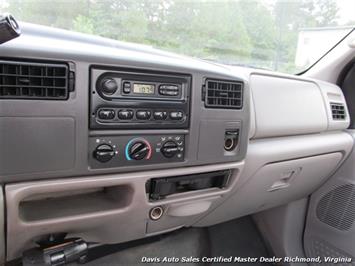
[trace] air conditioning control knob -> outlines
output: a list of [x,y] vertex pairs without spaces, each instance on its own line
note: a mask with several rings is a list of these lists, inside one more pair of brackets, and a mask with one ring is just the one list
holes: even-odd
[[147,159],[147,158],[150,153],[150,148],[148,144],[146,142],[142,141],[137,141],[133,143],[132,143],[129,148],[129,157],[134,160],[138,160]]
[[168,141],[164,143],[161,149],[161,153],[167,158],[171,158],[175,156],[177,154],[178,150],[178,146],[176,142],[172,141]]
[[102,144],[98,146],[97,146],[93,153],[94,158],[100,162],[104,163],[109,161],[113,158],[115,153],[113,148],[111,145],[107,144]]
[[100,88],[99,88],[103,93],[108,94],[113,94],[117,91],[118,87],[117,82],[112,78],[106,78],[102,80],[100,84]]

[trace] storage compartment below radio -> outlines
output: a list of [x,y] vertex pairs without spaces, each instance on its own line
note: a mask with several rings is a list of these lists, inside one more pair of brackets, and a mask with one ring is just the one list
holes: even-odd
[[214,188],[218,188],[220,189],[226,187],[230,176],[230,170],[226,170],[224,171],[218,171],[205,173],[171,177],[163,178],[155,178],[148,181],[146,185],[146,191],[149,195],[149,199],[153,201],[162,199],[170,195],[187,192],[200,190]]

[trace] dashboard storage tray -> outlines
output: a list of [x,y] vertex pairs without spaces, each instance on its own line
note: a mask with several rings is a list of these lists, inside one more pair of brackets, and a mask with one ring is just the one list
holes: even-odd
[[149,180],[146,185],[146,191],[149,195],[149,199],[153,201],[165,198],[167,196],[174,194],[205,189],[212,188],[222,188],[227,185],[230,174],[230,170],[223,171],[217,171],[205,173],[188,175],[178,176],[163,178],[157,178]]

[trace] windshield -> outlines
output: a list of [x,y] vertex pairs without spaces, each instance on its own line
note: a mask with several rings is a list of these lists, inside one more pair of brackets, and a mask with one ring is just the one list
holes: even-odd
[[19,20],[112,38],[118,40],[143,44],[157,48],[204,59],[232,65],[244,65],[275,70],[290,73],[297,73],[308,68],[347,34],[351,31],[355,24],[354,12],[355,8],[355,0],[265,0],[217,1],[139,0],[0,0],[0,12],[10,12]]

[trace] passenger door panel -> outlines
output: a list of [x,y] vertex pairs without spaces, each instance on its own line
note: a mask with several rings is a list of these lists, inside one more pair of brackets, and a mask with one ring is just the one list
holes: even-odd
[[[354,149],[348,158],[334,175],[321,187],[311,195],[304,237],[305,254],[309,257],[351,257],[354,261],[355,255],[355,227],[354,225],[355,219],[355,152]],[[355,138],[355,131],[351,131],[352,138]]]

